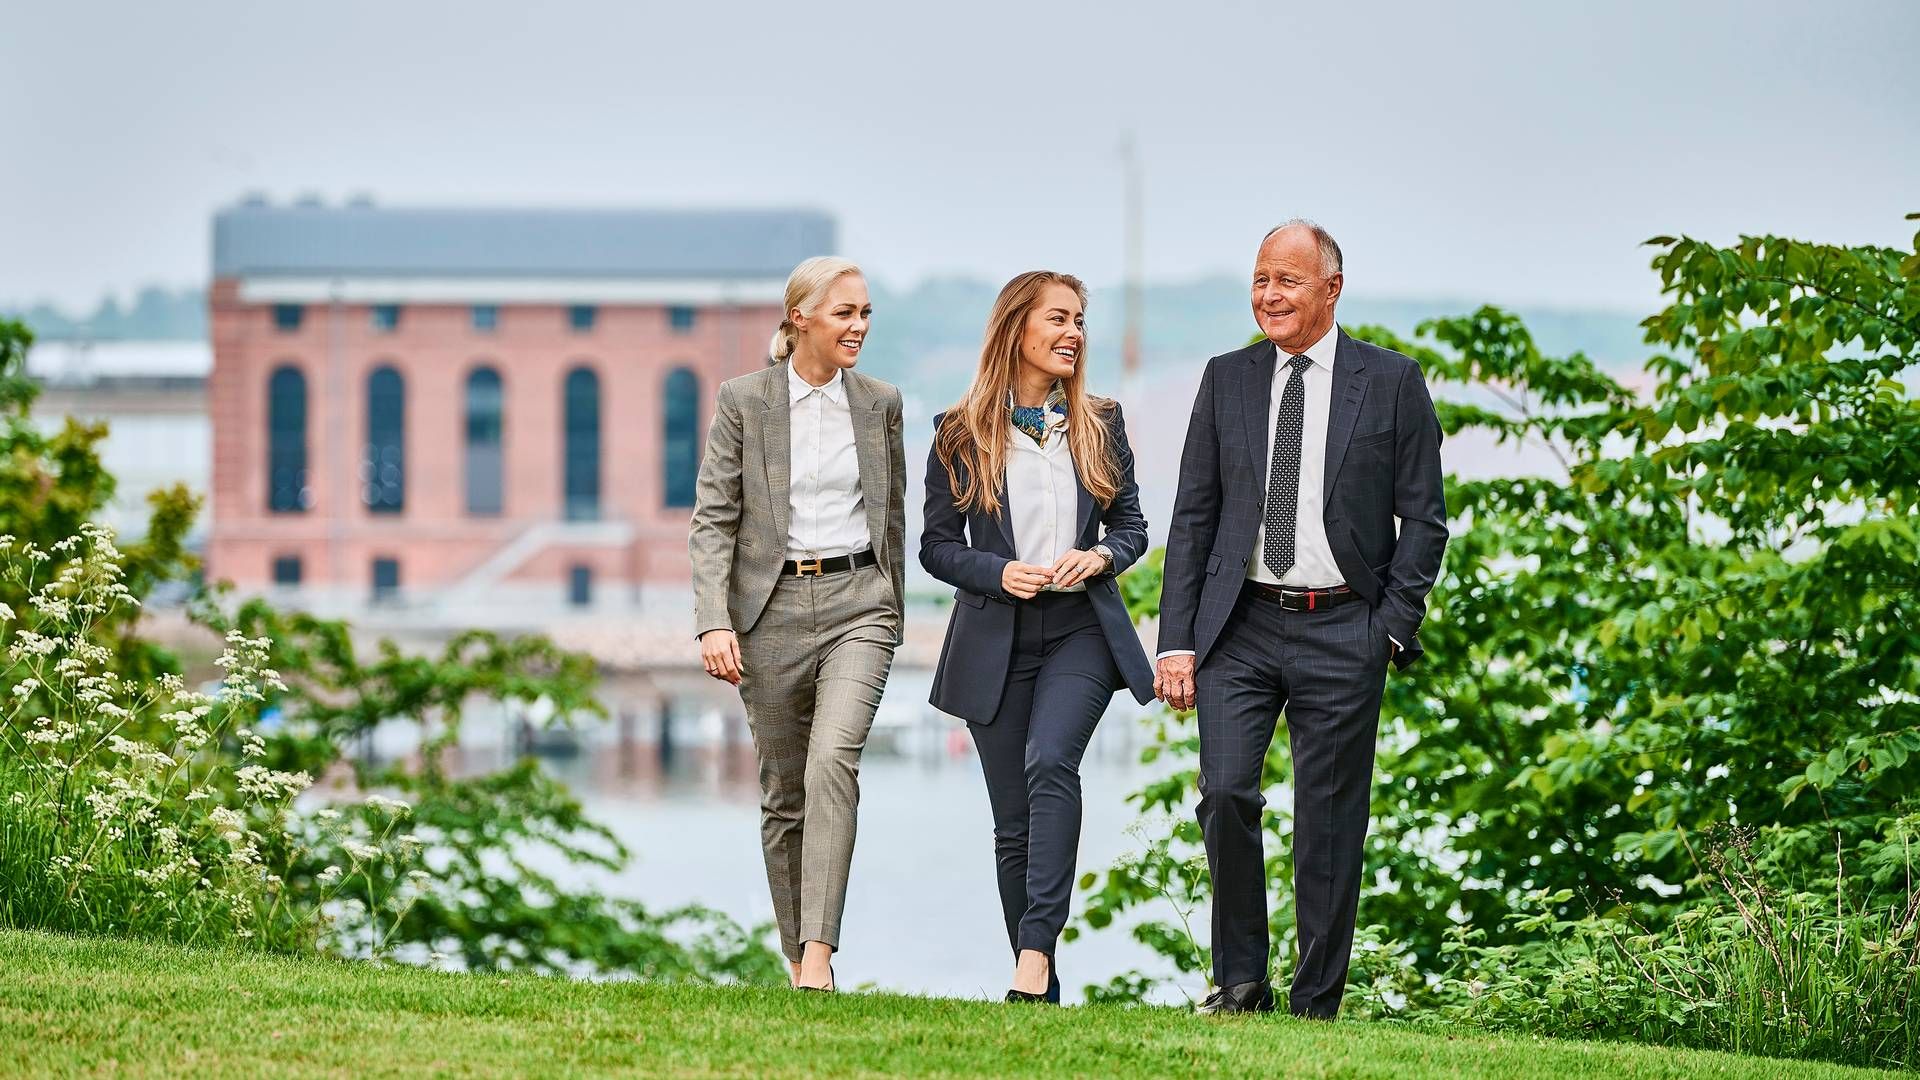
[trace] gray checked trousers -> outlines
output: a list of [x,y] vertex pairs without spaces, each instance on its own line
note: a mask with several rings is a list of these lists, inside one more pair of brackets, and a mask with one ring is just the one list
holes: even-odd
[[761,795],[761,834],[768,880],[784,956],[798,963],[806,941],[819,941],[837,950],[856,831],[859,762],[891,665],[898,628],[889,582],[879,565],[831,575],[780,578],[760,620],[740,640],[742,667],[741,693],[758,758]]

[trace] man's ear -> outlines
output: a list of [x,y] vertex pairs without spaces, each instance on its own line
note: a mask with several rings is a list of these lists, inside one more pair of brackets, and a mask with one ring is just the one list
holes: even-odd
[[1338,272],[1328,277],[1327,288],[1330,301],[1336,301],[1340,296],[1344,283],[1344,272]]

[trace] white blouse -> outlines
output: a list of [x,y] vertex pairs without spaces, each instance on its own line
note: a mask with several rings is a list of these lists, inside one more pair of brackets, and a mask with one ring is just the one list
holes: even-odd
[[[1062,555],[1073,548],[1078,532],[1078,482],[1066,432],[1067,417],[1049,411],[1047,418],[1049,433],[1045,447],[1038,446],[1031,437],[1009,424],[1010,448],[1007,463],[1007,510],[1010,514],[1017,561],[1049,567]],[[1045,586],[1046,591],[1084,592],[1087,586],[1082,582],[1067,587]]]
[[838,369],[824,386],[812,387],[789,366],[790,425],[789,533],[786,557],[795,561],[847,555],[872,546],[865,511],[854,433],[843,374]]

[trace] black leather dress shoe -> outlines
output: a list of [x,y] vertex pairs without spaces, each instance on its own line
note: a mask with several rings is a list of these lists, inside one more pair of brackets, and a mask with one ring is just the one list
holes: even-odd
[[1045,1004],[1052,1003],[1046,994],[1028,992],[1015,989],[1009,989],[1004,1000],[1008,1002]]
[[1271,986],[1266,979],[1216,988],[1195,1010],[1198,1014],[1207,1015],[1236,1013],[1271,1013],[1275,1007]]

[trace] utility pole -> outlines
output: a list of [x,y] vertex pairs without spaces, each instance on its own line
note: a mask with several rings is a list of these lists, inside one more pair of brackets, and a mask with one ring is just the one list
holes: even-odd
[[1123,169],[1123,227],[1125,262],[1122,400],[1128,404],[1137,403],[1141,372],[1141,326],[1143,301],[1142,272],[1143,257],[1142,250],[1143,218],[1141,171],[1133,133],[1129,130],[1123,133],[1119,150]]

